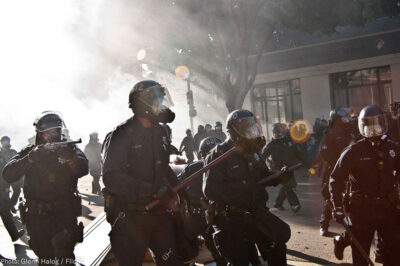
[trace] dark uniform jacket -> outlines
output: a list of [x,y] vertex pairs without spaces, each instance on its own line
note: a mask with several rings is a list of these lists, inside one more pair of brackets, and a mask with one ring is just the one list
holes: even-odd
[[345,181],[349,180],[350,184],[350,193],[353,195],[357,194],[365,196],[369,198],[383,198],[397,191],[400,171],[400,147],[391,140],[384,139],[378,147],[366,139],[362,139],[348,147],[341,155],[335,166],[330,179],[330,189],[332,202],[337,207],[342,205],[342,192],[344,189]]
[[[192,183],[185,187],[186,194],[190,202],[190,205],[196,208],[199,208],[201,203],[200,202],[200,198],[205,196],[204,195],[202,189],[202,183],[203,181],[201,177],[200,177],[193,181]],[[204,162],[201,160],[192,163],[185,167],[185,169],[179,174],[178,178],[180,182],[182,181],[199,170],[204,167]]]
[[194,140],[192,136],[186,136],[182,141],[180,147],[180,151],[184,150],[187,154],[192,154],[194,150]]
[[13,149],[10,149],[0,148],[0,155],[7,161],[5,162],[9,162],[13,156],[14,157],[17,153],[17,151]]
[[[266,202],[268,196],[264,187],[260,186],[254,191],[250,190],[246,184],[250,182],[256,182],[270,174],[270,172],[259,154],[255,153],[245,155],[240,153],[234,153],[234,154],[206,173],[203,180],[203,191],[206,197],[210,200],[248,210],[251,210],[256,202]],[[231,140],[228,140],[213,149],[206,159],[206,165],[234,146]]]
[[88,173],[88,162],[82,151],[75,146],[73,147],[74,151],[73,157],[68,161],[59,157],[56,152],[52,152],[45,158],[38,162],[30,163],[28,160],[28,154],[35,146],[31,145],[19,152],[5,167],[3,171],[3,176],[6,181],[10,183],[16,181],[25,175],[24,188],[24,194],[28,202],[34,200],[43,202],[52,203],[71,197],[76,191],[78,179]]
[[[9,193],[10,191],[10,184],[5,181],[0,175],[0,208],[7,207],[11,206],[10,205],[9,201],[10,201]],[[1,153],[0,155],[0,173],[1,173],[3,169],[7,162],[4,157],[1,156]]]
[[125,197],[131,202],[143,204],[148,204],[154,199],[152,197],[163,184],[175,185],[178,182],[176,176],[169,165],[169,160],[170,150],[167,132],[161,125],[155,123],[149,128],[143,127],[138,119],[134,116],[115,128],[115,130],[108,134],[104,143],[103,152],[103,181],[107,190],[113,194]]
[[284,165],[285,166],[290,167],[300,160],[297,149],[296,149],[292,140],[285,138],[279,139],[274,139],[269,142],[263,150],[262,153],[263,157],[271,161],[271,166],[273,170],[280,171]]

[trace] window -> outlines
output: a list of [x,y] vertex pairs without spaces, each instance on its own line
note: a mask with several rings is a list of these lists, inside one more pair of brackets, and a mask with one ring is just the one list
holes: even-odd
[[300,81],[296,79],[292,80],[282,81],[273,83],[261,84],[254,87],[251,92],[251,96],[252,110],[255,115],[259,117],[261,123],[266,131],[266,136],[269,140],[272,125],[273,123],[282,122],[286,122],[303,118],[301,100]]
[[332,107],[334,108],[338,106],[344,106],[352,108],[357,114],[365,105],[377,105],[385,111],[389,111],[393,98],[392,94],[391,73],[389,65],[388,66],[380,67],[344,72],[331,74],[330,79],[332,98]]

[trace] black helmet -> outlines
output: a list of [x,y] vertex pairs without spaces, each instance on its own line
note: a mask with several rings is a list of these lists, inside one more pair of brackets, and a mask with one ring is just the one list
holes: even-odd
[[33,124],[36,128],[36,132],[41,132],[56,128],[60,129],[65,128],[65,125],[60,113],[53,111],[44,111],[46,112],[41,113],[35,120]]
[[240,147],[244,150],[248,150],[252,152],[256,151],[256,152],[260,151],[265,144],[265,139],[262,132],[261,126],[257,118],[253,114],[252,112],[243,109],[239,109],[232,112],[228,115],[226,123],[228,132],[231,140],[239,147]]
[[139,82],[134,85],[129,94],[129,108],[131,108],[135,114],[139,114],[151,118],[156,118],[155,120],[158,122],[168,123],[173,121],[176,115],[168,108],[174,105],[167,88],[162,86],[158,82],[150,80],[145,80]]
[[191,130],[189,129],[187,129],[185,133],[188,135],[191,135]]
[[219,121],[218,120],[215,124],[215,127],[222,127],[222,123]]
[[204,126],[202,125],[198,125],[198,132],[201,132],[205,130]]
[[211,131],[212,130],[212,126],[210,124],[206,124],[205,127],[206,132],[207,131]]
[[1,145],[2,147],[7,149],[10,148],[11,148],[10,139],[8,136],[5,136],[1,137],[1,141],[0,139]]
[[350,120],[351,109],[344,107],[341,106],[337,107],[330,112],[330,117],[331,123],[335,123],[336,121],[340,121],[344,123],[349,123],[351,119]]
[[262,130],[260,125],[257,119],[252,112],[243,109],[239,109],[232,112],[228,115],[226,123],[227,127],[227,131],[231,134],[234,134],[243,138],[248,139],[253,139],[262,136]]
[[281,123],[274,123],[272,127],[272,132],[274,140],[275,139],[280,139],[284,138],[285,134],[287,130],[286,129],[286,125]]
[[1,137],[0,143],[1,142],[7,141],[10,142],[10,138],[8,136],[5,136]]
[[199,145],[199,149],[198,153],[200,154],[202,158],[205,158],[212,148],[213,148],[221,142],[219,139],[212,137],[207,137],[201,141]]
[[380,108],[374,105],[370,105],[363,108],[360,113],[358,119],[358,123],[359,131],[361,135],[367,138],[380,137],[384,135],[388,131],[388,126],[387,119],[385,115],[380,109]]

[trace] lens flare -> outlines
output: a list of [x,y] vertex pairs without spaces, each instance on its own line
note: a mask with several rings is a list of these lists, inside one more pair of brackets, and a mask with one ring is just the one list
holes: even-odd
[[294,124],[291,126],[290,131],[290,135],[293,141],[297,143],[304,143],[308,141],[310,139],[311,135],[311,125],[308,121],[304,120],[296,120]]
[[185,80],[189,78],[190,77],[190,73],[189,69],[185,66],[178,66],[175,70],[176,77],[180,79]]
[[144,49],[140,49],[137,54],[137,60],[140,61],[144,60],[144,59],[146,56],[146,50]]

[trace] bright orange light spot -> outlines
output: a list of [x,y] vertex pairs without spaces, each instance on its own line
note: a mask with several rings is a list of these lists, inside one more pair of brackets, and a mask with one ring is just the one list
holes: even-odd
[[290,129],[290,135],[293,141],[297,143],[303,143],[307,142],[310,139],[311,135],[311,125],[308,121],[304,120],[296,120],[292,127]]
[[190,77],[190,73],[189,69],[185,66],[178,66],[175,70],[176,77],[180,79],[185,80],[189,78]]

